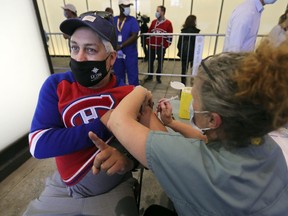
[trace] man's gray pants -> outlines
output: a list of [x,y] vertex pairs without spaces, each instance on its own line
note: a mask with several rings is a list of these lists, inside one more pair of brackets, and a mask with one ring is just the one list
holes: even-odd
[[75,216],[84,215],[113,216],[138,216],[138,211],[133,190],[136,180],[130,176],[108,192],[95,196],[76,198],[71,196],[71,192],[62,180],[58,172],[55,172],[52,176],[47,178],[45,188],[38,199],[31,201],[23,216],[38,215],[45,215],[49,216],[56,215],[71,215]]

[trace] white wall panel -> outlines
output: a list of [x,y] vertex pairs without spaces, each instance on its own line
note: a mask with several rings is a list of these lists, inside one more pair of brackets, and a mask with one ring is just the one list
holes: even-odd
[[279,17],[285,12],[286,6],[288,2],[287,0],[278,0],[278,1],[271,5],[265,5],[264,8],[265,8],[262,15],[259,31],[259,34],[268,34],[274,26],[278,24]]
[[221,0],[194,0],[193,10],[192,13],[197,16],[198,28],[202,29],[201,30],[201,33],[211,34],[216,33],[218,22],[220,12]]
[[[40,87],[46,78],[50,73],[41,36],[38,26],[32,0],[1,0],[0,15],[2,30],[0,35],[1,47],[1,74],[0,97],[1,98],[0,117],[1,121],[0,126],[0,151],[6,148],[12,143],[24,135],[29,132],[32,118],[36,105],[37,100]],[[12,14],[22,14],[25,10],[25,16],[18,17]]]
[[[88,7],[89,11],[95,11],[95,10],[99,11],[103,11],[108,7],[112,7],[110,6],[110,2],[109,0],[105,1],[101,0],[89,0],[87,1],[88,3]],[[115,11],[114,12],[115,14]]]
[[[87,5],[85,0],[65,0],[65,4],[69,4],[68,3],[72,4],[76,7],[77,11],[78,16],[79,15],[84,12],[88,12],[86,11],[88,10]],[[65,5],[61,2],[63,1],[55,0],[57,1],[53,0],[54,1],[49,0],[45,0],[45,2],[51,2],[50,4],[54,2],[54,5],[58,5],[56,6],[60,7],[62,16],[64,20],[63,12],[63,8],[62,10],[61,6]],[[90,11],[90,8],[89,9]]]
[[[167,8],[166,17],[172,21],[174,30],[174,33],[180,33],[181,28],[186,18],[190,13],[192,1],[193,3],[192,14],[197,15],[197,25],[201,32],[199,33],[210,34],[216,34],[217,32],[222,0],[165,0],[163,5]],[[39,5],[41,16],[43,21],[44,29],[48,31],[48,22],[51,29],[52,34],[56,32],[60,33],[59,24],[65,19],[61,7],[64,1],[54,0],[37,0]],[[263,12],[259,30],[259,34],[267,34],[277,23],[279,17],[284,11],[288,2],[283,0],[278,0],[274,5],[266,5]],[[67,1],[65,0],[66,3],[71,3],[75,5],[79,14],[87,11],[87,7],[90,10],[103,10],[110,5],[114,11],[114,15],[119,15],[118,0],[71,0]],[[134,4],[131,8],[131,15],[135,16],[137,11],[149,16],[151,21],[155,18],[156,7],[163,4],[163,0],[131,0]],[[221,21],[219,25],[219,34],[225,34],[227,23],[234,8],[245,0],[224,0]],[[67,44],[63,38],[60,37],[54,38],[49,42],[49,48],[53,56],[55,50],[51,50],[52,43],[56,45],[55,54],[64,50],[66,55],[68,55]],[[213,54],[216,41],[216,37],[206,37],[205,42],[204,55]],[[175,53],[175,43],[177,42],[177,38],[173,42],[173,43],[166,56],[167,57],[173,56]],[[219,37],[217,42],[218,48],[216,52],[222,52],[224,37]],[[47,24],[43,15],[44,11],[45,10],[40,7],[46,7],[48,20]]]
[[[191,7],[191,0],[165,0],[166,14],[166,18],[170,20],[172,22],[173,28],[173,32],[176,33],[180,33],[183,25],[188,15],[190,15]],[[167,51],[166,57],[172,58],[177,55],[178,51],[177,47],[177,43],[179,38],[178,36],[174,36],[172,43],[170,47]]]
[[37,3],[41,19],[43,27],[46,32],[50,32],[49,25],[49,21],[46,16],[44,4],[44,1],[42,0],[37,0]]

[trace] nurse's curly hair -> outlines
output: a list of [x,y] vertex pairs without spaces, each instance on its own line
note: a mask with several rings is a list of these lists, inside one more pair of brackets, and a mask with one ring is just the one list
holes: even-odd
[[222,119],[222,123],[218,131],[219,134],[224,135],[227,144],[231,146],[246,146],[250,144],[244,140],[249,140],[256,137],[261,137],[269,132],[285,125],[288,121],[288,41],[283,42],[280,46],[275,47],[266,40],[261,42],[255,52],[237,53],[224,53],[216,55],[208,59],[199,67],[199,71],[196,79],[201,79],[203,83],[200,90],[201,102],[202,109],[218,113]]
[[262,43],[255,52],[247,56],[244,60],[235,78],[238,88],[238,92],[235,94],[237,99],[245,103],[249,102],[257,106],[262,106],[271,116],[271,126],[270,130],[274,130],[288,123],[288,43],[287,41],[277,48],[275,48],[266,43]]

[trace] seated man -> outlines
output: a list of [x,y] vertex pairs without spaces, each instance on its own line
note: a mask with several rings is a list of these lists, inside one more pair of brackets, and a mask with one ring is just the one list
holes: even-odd
[[115,29],[112,23],[98,15],[86,13],[83,17],[64,20],[60,26],[61,31],[71,37],[71,59],[70,63],[71,71],[52,75],[46,80],[41,89],[29,136],[30,150],[33,157],[40,159],[55,157],[57,170],[52,176],[47,179],[45,188],[39,198],[32,201],[23,215],[134,215],[138,215],[133,189],[135,181],[132,177],[131,171],[135,166],[135,161],[125,154],[113,148],[108,148],[100,152],[97,156],[105,158],[105,162],[101,164],[103,169],[94,176],[91,170],[97,149],[88,136],[88,132],[92,131],[104,140],[108,140],[112,134],[101,122],[101,118],[108,110],[112,109],[132,90],[134,86],[122,86],[110,72],[116,58],[116,53],[115,49],[117,45]]

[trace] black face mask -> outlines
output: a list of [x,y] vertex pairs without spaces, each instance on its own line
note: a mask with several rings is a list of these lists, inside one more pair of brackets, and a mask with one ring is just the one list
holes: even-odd
[[106,68],[106,61],[109,56],[104,60],[102,61],[87,61],[79,62],[71,58],[70,61],[70,67],[73,74],[77,82],[81,85],[87,87],[91,87],[97,84],[104,79],[108,72]]

